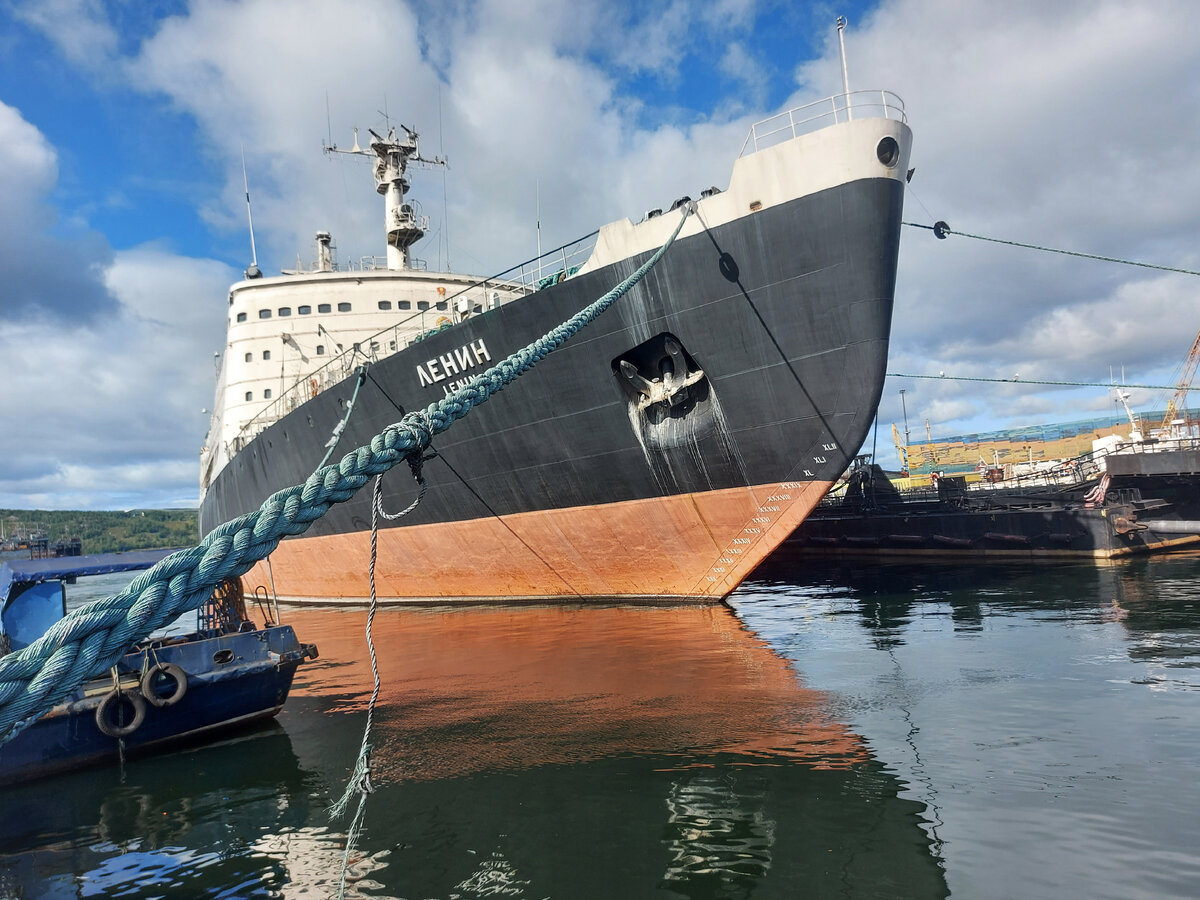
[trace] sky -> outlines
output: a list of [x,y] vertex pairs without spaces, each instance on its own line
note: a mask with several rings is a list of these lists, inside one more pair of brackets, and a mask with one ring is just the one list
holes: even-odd
[[[447,166],[412,170],[413,193],[432,226],[414,252],[432,267],[487,275],[534,255],[538,238],[548,248],[713,184],[723,187],[751,122],[842,90],[835,17],[844,16],[850,88],[890,89],[904,99],[915,142],[902,237],[889,372],[951,376],[934,380],[888,376],[873,446],[884,465],[896,464],[890,425],[935,437],[1115,414],[1113,395],[1106,389],[1040,385],[1035,381],[1175,385],[1200,326],[1200,277],[977,240],[968,234],[1200,272],[1200,105],[1200,5],[1188,0],[789,2],[785,0],[343,0],[0,0],[0,508],[101,509],[192,507],[224,333],[227,290],[251,261],[242,162],[249,182],[258,263],[268,275],[314,258],[313,233],[331,230],[342,260],[383,253],[381,205],[362,159],[324,155],[324,143],[350,146],[354,131],[400,122],[420,132],[422,154],[446,158]],[[1162,409],[1172,390],[1131,389],[1134,410]],[[940,219],[958,233],[940,241],[924,228]]]

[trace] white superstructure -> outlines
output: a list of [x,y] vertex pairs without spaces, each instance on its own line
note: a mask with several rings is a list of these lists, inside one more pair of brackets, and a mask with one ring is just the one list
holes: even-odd
[[247,278],[231,287],[228,297],[227,341],[218,377],[209,433],[201,453],[201,498],[219,471],[257,434],[323,390],[345,379],[356,367],[394,353],[429,333],[529,293],[539,273],[535,269],[518,282],[427,271],[415,267],[408,248],[425,233],[427,222],[404,197],[409,187],[404,171],[410,161],[439,163],[419,157],[416,133],[407,130],[401,139],[392,128],[385,139],[374,132],[368,149],[359,148],[357,134],[352,150],[325,149],[330,152],[375,156],[375,183],[385,202],[386,261],[370,257],[343,268],[336,264],[332,236],[324,231],[316,233],[316,261],[308,270],[288,271],[277,277],[262,278],[255,265],[247,270]]

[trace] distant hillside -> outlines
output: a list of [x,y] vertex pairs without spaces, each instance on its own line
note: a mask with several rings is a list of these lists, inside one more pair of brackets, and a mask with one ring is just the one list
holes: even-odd
[[192,510],[66,511],[0,509],[0,523],[5,537],[24,536],[36,531],[43,531],[50,542],[67,541],[77,537],[82,541],[82,553],[91,554],[127,550],[194,546],[198,540],[197,512]]

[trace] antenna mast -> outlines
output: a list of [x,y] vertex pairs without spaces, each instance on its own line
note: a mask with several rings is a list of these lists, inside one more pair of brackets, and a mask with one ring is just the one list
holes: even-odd
[[245,271],[245,278],[250,279],[261,277],[261,271],[257,265],[257,260],[250,200],[243,142],[241,149],[244,189],[247,208],[249,231],[252,254],[252,261],[250,265]]
[[417,213],[412,204],[403,201],[410,185],[405,173],[410,162],[432,165],[445,165],[445,161],[439,157],[430,159],[419,156],[418,133],[400,124],[405,136],[402,140],[397,136],[396,127],[389,127],[386,138],[368,128],[372,139],[366,149],[359,147],[356,127],[354,146],[349,150],[342,150],[331,144],[324,146],[324,152],[376,157],[374,172],[377,190],[385,199],[385,229],[387,241],[387,269],[392,270],[406,270],[411,268],[410,246],[425,235],[428,227],[428,217]]
[[851,120],[852,116],[848,78],[848,74],[844,41],[844,32],[847,22],[846,18],[842,16],[838,16],[836,20],[840,48],[840,52],[842,67],[843,87],[846,103],[847,121]]

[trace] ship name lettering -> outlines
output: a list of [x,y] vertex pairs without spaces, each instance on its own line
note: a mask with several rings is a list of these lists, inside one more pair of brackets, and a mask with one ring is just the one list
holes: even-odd
[[491,356],[483,339],[479,339],[471,343],[455,349],[448,353],[427,361],[417,366],[419,386],[423,387],[447,380],[452,376],[465,373],[467,370],[491,361]]
[[464,378],[443,384],[444,395],[449,396],[472,382],[474,378]]

